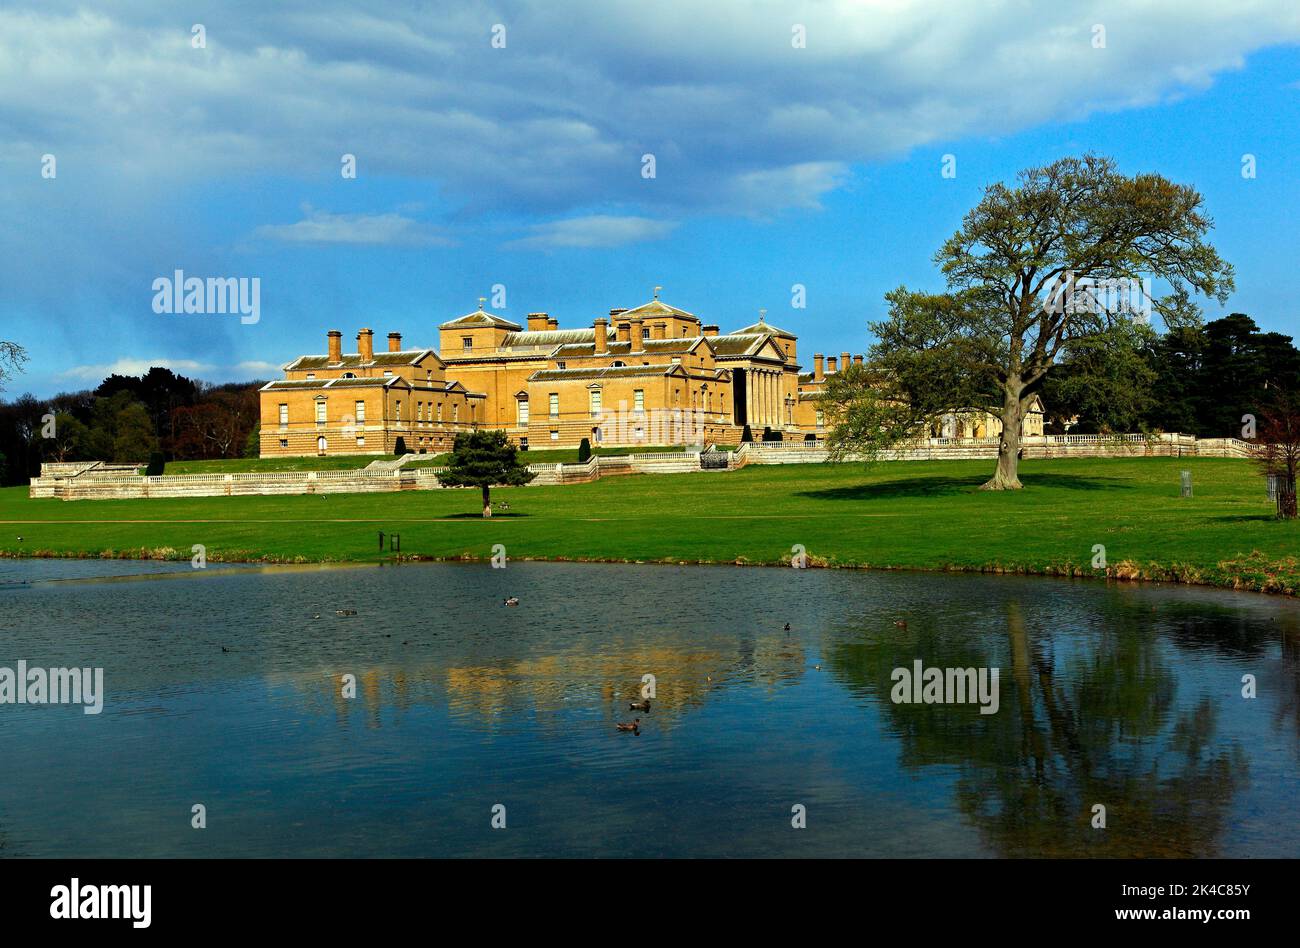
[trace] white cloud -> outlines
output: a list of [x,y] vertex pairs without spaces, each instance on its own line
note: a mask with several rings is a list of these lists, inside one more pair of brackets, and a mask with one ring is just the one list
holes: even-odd
[[99,382],[110,375],[141,376],[154,367],[164,368],[192,378],[201,378],[211,381],[248,380],[281,375],[282,365],[258,360],[243,361],[234,365],[224,366],[191,360],[159,358],[149,359],[123,358],[110,363],[77,366],[57,374],[54,378],[91,382]]
[[678,225],[674,222],[631,216],[591,215],[549,222],[531,227],[531,235],[505,244],[505,249],[609,248],[644,241],[664,238]]
[[842,162],[805,162],[785,167],[761,169],[737,174],[730,184],[730,203],[737,209],[750,211],[775,204],[782,207],[795,207],[819,210],[821,196],[835,189],[847,176],[847,168]]
[[76,366],[60,373],[55,377],[91,381],[99,381],[112,374],[138,376],[145,374],[152,367],[166,368],[181,374],[207,373],[217,367],[191,360],[178,360],[161,358],[151,359],[139,359],[123,358],[107,364]]
[[452,241],[430,229],[427,225],[396,213],[371,215],[361,214],[336,214],[305,208],[306,218],[292,224],[282,225],[262,225],[255,230],[254,236],[266,239],[291,243],[411,246],[450,245]]
[[254,377],[280,374],[282,370],[282,365],[265,361],[254,360],[241,362],[232,367],[235,372],[245,376]]
[[[811,207],[839,178],[838,169],[969,136],[1004,135],[1045,122],[1157,102],[1199,91],[1258,48],[1300,40],[1300,7],[1291,0],[1097,0],[1073,5],[1000,1],[954,5],[950,0],[834,0],[793,10],[777,0],[710,6],[694,0],[661,0],[655,4],[468,2],[434,16],[395,0],[359,14],[344,0],[306,4],[235,2],[206,14],[207,49],[191,49],[189,31],[161,0],[118,5],[91,14],[78,0],[12,0],[0,15],[0,152],[29,171],[46,150],[60,156],[61,174],[101,170],[120,188],[132,176],[148,185],[234,175],[336,175],[340,154],[356,153],[361,175],[397,176],[429,182],[446,200],[470,210],[574,216],[611,203],[674,220],[694,211],[767,215],[786,207]],[[308,242],[384,243],[431,239],[398,215],[326,215],[267,231],[267,237]],[[656,179],[640,178],[640,156],[649,151],[659,159]],[[507,48],[490,47],[490,24],[507,24]],[[807,48],[791,47],[791,25],[806,26]],[[1106,27],[1106,49],[1092,48],[1092,24]]]

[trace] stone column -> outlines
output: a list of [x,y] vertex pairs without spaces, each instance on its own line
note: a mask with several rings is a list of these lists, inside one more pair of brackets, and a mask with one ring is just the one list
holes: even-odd
[[749,424],[750,430],[754,430],[754,406],[758,403],[758,399],[754,397],[754,373],[753,369],[745,369],[745,424]]

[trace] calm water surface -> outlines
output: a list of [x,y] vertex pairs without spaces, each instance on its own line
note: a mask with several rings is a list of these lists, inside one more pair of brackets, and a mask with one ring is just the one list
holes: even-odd
[[[103,666],[107,704],[98,717],[74,707],[0,705],[0,856],[1212,856],[1300,856],[1300,605],[1281,599],[1204,590],[1018,578],[811,570],[559,564],[425,564],[379,567],[191,570],[187,564],[0,560],[0,666]],[[918,660],[937,667],[999,667],[1000,711],[981,716],[975,706],[893,704],[890,671]],[[656,675],[658,697],[639,735],[616,733],[646,673]],[[208,829],[190,828],[192,804],[207,806]],[[357,675],[357,698],[340,698],[341,675]],[[790,828],[792,805],[807,807],[807,829]],[[1258,698],[1242,699],[1242,675],[1257,676]],[[1107,806],[1107,829],[1089,826],[1095,803]],[[506,806],[507,830],[490,828],[493,805]]]

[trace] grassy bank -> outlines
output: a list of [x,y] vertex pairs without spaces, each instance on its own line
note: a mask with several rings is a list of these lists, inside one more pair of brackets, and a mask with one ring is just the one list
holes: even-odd
[[[607,478],[590,484],[494,490],[492,499],[509,501],[511,510],[486,522],[477,515],[477,492],[458,490],[380,494],[66,502],[28,499],[24,487],[0,490],[0,555],[189,556],[192,544],[204,544],[209,560],[372,561],[379,558],[376,531],[399,532],[404,553],[424,558],[489,557],[493,544],[504,543],[511,558],[701,562],[788,563],[793,545],[802,544],[814,565],[1007,571],[1171,580],[1295,594],[1300,587],[1300,525],[1276,522],[1256,470],[1243,461],[1208,459],[1081,459],[1023,462],[1024,492],[987,494],[976,489],[991,471],[991,462],[915,462],[844,465],[751,466],[736,472]],[[1179,472],[1193,470],[1195,497],[1179,498]],[[1108,568],[1091,567],[1095,544],[1105,545]]]

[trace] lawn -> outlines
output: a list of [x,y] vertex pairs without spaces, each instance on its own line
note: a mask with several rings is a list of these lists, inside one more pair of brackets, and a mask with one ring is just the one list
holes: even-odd
[[[1244,461],[1211,459],[1070,459],[1023,461],[1021,492],[987,493],[976,490],[991,472],[991,461],[749,466],[736,472],[614,477],[580,485],[495,489],[493,500],[510,502],[506,514],[482,521],[476,491],[456,490],[377,494],[99,501],[29,500],[24,487],[0,490],[0,555],[189,556],[192,544],[204,544],[209,560],[372,561],[380,558],[376,531],[399,532],[404,555],[489,558],[494,544],[504,544],[510,558],[788,564],[794,545],[805,547],[812,565],[1015,571],[1093,575],[1094,545],[1104,545],[1110,576],[1198,582],[1295,594],[1300,585],[1300,524],[1275,521],[1260,476]],[[1193,471],[1194,498],[1179,497],[1179,472]]]
[[166,463],[164,471],[165,475],[261,472],[345,470],[360,469],[377,460],[393,460],[396,456],[384,455],[369,456],[283,457],[202,460],[170,461]]

